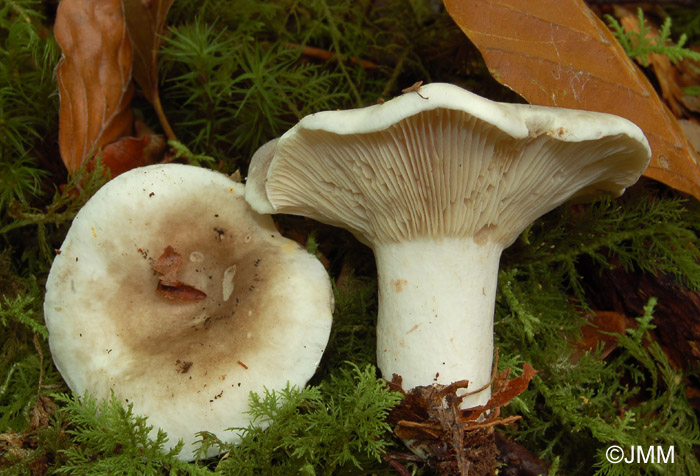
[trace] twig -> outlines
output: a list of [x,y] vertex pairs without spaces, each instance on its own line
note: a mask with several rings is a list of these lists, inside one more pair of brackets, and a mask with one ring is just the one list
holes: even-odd
[[[301,54],[305,56],[326,61],[332,61],[339,62],[339,57],[335,52],[320,48],[306,45],[300,45],[288,42],[283,44],[290,48],[301,50]],[[353,65],[358,65],[367,70],[373,70],[379,67],[377,64],[371,61],[353,57],[346,60]]]
[[402,89],[402,93],[406,94],[411,92],[415,92],[419,96],[424,99],[430,99],[420,94],[420,89],[423,84],[423,80],[416,82],[410,86],[406,88]]
[[38,386],[37,391],[37,395],[40,395],[40,391],[41,391],[44,374],[44,357],[42,349],[36,333],[34,333],[33,338],[33,342],[39,356],[40,360],[40,369]]
[[178,140],[178,139],[169,122],[163,110],[160,99],[158,91],[156,89],[153,105],[161,125],[168,140]]
[[443,430],[440,425],[434,423],[428,422],[424,423],[420,422],[404,420],[400,420],[396,425],[406,428],[410,428],[419,429],[429,434],[434,438],[439,439]]
[[521,419],[521,415],[517,415],[504,418],[498,418],[490,420],[480,423],[469,423],[466,429],[470,431],[479,429],[492,427],[498,425],[508,425],[512,423]]
[[412,454],[389,451],[381,457],[386,462],[396,470],[400,476],[411,476],[409,472],[405,466],[398,461],[399,460],[419,462],[423,460]]

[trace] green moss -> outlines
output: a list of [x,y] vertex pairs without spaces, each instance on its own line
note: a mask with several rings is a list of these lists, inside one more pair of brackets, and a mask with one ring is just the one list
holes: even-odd
[[[263,396],[251,394],[250,406],[253,419],[250,426],[239,430],[243,439],[240,445],[220,445],[226,454],[216,469],[225,474],[248,475],[334,474],[351,470],[357,472],[364,471],[378,463],[387,446],[391,444],[386,438],[391,429],[385,421],[390,409],[403,398],[402,394],[388,390],[383,380],[378,378],[374,366],[368,365],[363,368],[352,364],[341,367],[319,385],[301,390],[288,388],[280,392],[266,392]],[[204,441],[217,441],[210,434]],[[261,424],[269,424],[269,428],[262,430]]]
[[[524,361],[532,364],[539,372],[528,389],[508,410],[524,416],[521,426],[510,434],[546,460],[555,461],[565,474],[591,474],[594,464],[599,474],[696,474],[699,464],[693,448],[699,443],[697,417],[686,399],[684,383],[690,375],[697,375],[697,369],[685,373],[674,368],[651,334],[654,299],[647,307],[636,328],[616,337],[618,349],[607,359],[602,358],[599,350],[572,359],[578,331],[584,323],[582,309],[587,307],[578,264],[584,257],[603,269],[617,265],[639,272],[672,274],[696,290],[698,285],[698,250],[692,209],[686,208],[687,202],[672,195],[655,193],[651,188],[637,187],[621,200],[603,200],[583,208],[557,210],[536,223],[522,235],[519,243],[506,251],[500,276],[495,328],[497,344],[508,365]],[[612,445],[646,447],[660,445],[666,451],[673,445],[676,457],[675,465],[614,465],[605,460],[605,450]],[[580,300],[572,302],[569,296],[579,296]]]
[[616,37],[629,57],[638,60],[644,66],[648,66],[648,54],[658,54],[666,56],[674,63],[685,59],[695,61],[700,60],[700,53],[685,46],[688,36],[683,32],[675,44],[671,39],[671,30],[672,18],[668,15],[659,29],[658,33],[654,34],[646,19],[643,9],[638,6],[637,13],[638,31],[626,31],[618,21],[610,15],[605,16]]
[[40,193],[40,179],[48,174],[40,167],[34,150],[46,140],[56,137],[56,115],[48,112],[57,110],[57,98],[53,70],[58,59],[59,50],[55,41],[42,23],[44,19],[39,0],[6,0],[0,8],[0,213],[4,213],[13,200],[24,202]]
[[56,469],[57,474],[77,474],[94,475],[113,474],[136,475],[158,475],[166,471],[172,474],[206,475],[211,473],[204,468],[180,461],[176,457],[182,446],[182,442],[166,452],[163,446],[169,439],[163,430],[157,430],[155,437],[149,436],[153,428],[147,424],[147,419],[133,414],[131,404],[127,409],[114,397],[109,401],[98,402],[87,394],[82,398],[64,394],[56,395],[56,400],[64,405],[62,410],[70,422],[67,432],[72,438],[72,445],[60,450],[62,462]]
[[[56,142],[57,99],[53,71],[59,56],[43,11],[46,4],[35,0],[9,0],[0,5],[0,276],[0,474],[230,474],[393,474],[380,457],[389,448],[405,451],[385,427],[384,416],[400,397],[385,390],[375,371],[376,282],[370,252],[347,255],[348,235],[337,238],[327,226],[307,240],[311,251],[326,255],[335,285],[336,310],[330,342],[320,368],[309,387],[251,396],[252,426],[237,430],[244,436],[241,446],[224,445],[211,434],[202,439],[204,446],[221,445],[222,456],[194,463],[181,463],[163,448],[164,434],[148,440],[149,422],[113,401],[100,402],[63,393],[66,388],[51,361],[42,314],[43,285],[53,257],[78,209],[104,181],[103,171],[82,172],[63,188]],[[686,380],[698,374],[676,370],[653,338],[652,300],[635,328],[616,337],[617,349],[605,359],[599,350],[570,358],[590,304],[586,279],[614,266],[636,273],[665,273],[691,289],[700,289],[699,203],[656,187],[636,186],[620,199],[555,210],[532,225],[502,257],[494,332],[502,368],[521,368],[526,361],[539,370],[528,391],[513,401],[506,411],[523,415],[523,421],[508,434],[551,463],[553,474],[698,474],[698,423],[684,393]],[[178,0],[171,11],[160,61],[161,101],[180,141],[169,145],[189,161],[229,172],[245,166],[255,148],[283,132],[304,115],[320,110],[364,106],[395,95],[418,80],[454,82],[494,99],[514,99],[514,95],[493,82],[478,55],[439,4],[426,0],[287,0],[275,2],[211,0]],[[675,446],[675,465],[609,465],[603,452],[611,444]],[[324,60],[303,49],[308,45],[337,54]],[[424,475],[429,471],[416,464],[411,469]],[[256,424],[272,422],[266,431]],[[670,26],[661,32],[669,40]]]
[[[519,398],[518,405],[509,409],[523,415],[522,426],[511,434],[532,449],[538,448],[540,456],[548,460],[556,460],[566,474],[592,474],[594,467],[597,475],[628,474],[696,474],[700,468],[694,449],[700,442],[697,419],[685,396],[684,379],[687,375],[673,368],[664,352],[650,335],[655,300],[651,300],[642,317],[638,318],[638,327],[618,336],[618,349],[610,360],[603,361],[598,351],[586,354],[574,366],[568,355],[544,365],[528,391]],[[630,447],[661,447],[665,453],[673,447],[675,464],[646,464],[616,465],[606,459],[605,452],[611,445],[619,445],[628,453]]]

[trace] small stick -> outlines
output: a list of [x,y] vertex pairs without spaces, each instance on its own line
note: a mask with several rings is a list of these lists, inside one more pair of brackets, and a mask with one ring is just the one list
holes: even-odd
[[490,427],[498,425],[507,425],[519,420],[522,418],[520,415],[516,415],[505,418],[499,418],[481,423],[473,423],[468,425],[465,429],[470,431],[473,430]]
[[433,423],[428,422],[426,423],[417,422],[405,420],[400,420],[396,425],[400,427],[407,428],[419,429],[429,434],[434,438],[439,439],[441,434],[443,430],[440,425]]
[[44,357],[42,348],[36,333],[34,333],[33,338],[33,343],[36,350],[40,358],[40,369],[38,387],[37,391],[37,395],[40,395],[41,390],[43,382],[44,372],[44,367],[43,369],[44,361]]
[[[337,53],[320,48],[306,45],[300,45],[292,43],[285,43],[285,46],[292,48],[301,50],[302,55],[326,61],[338,61]],[[363,68],[369,70],[373,70],[378,68],[378,65],[370,61],[353,57],[348,60],[350,64],[359,65]]]
[[420,94],[420,89],[423,83],[422,79],[421,81],[416,82],[408,88],[402,89],[402,93],[408,93],[413,92],[417,93],[420,97],[424,99],[428,99],[428,97],[426,97]]

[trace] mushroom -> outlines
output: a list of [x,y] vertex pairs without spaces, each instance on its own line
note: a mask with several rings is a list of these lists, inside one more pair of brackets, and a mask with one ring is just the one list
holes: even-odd
[[532,221],[570,199],[585,199],[604,193],[619,195],[637,180],[649,162],[650,150],[641,129],[623,118],[608,114],[489,101],[453,85],[434,83],[381,104],[354,110],[321,112],[307,116],[275,142],[267,144],[252,159],[245,198],[257,212],[298,214],[351,230],[359,240],[374,249],[378,273],[379,303],[377,330],[377,360],[384,377],[400,376],[405,390],[436,383],[447,385],[467,378],[470,394],[461,402],[464,409],[489,401],[493,353],[493,317],[500,255]]
[[279,235],[270,217],[254,213],[244,200],[244,186],[219,173],[192,166],[170,164],[138,168],[123,174],[104,185],[78,213],[54,262],[47,281],[44,308],[53,360],[70,388],[80,396],[87,392],[98,398],[109,398],[112,392],[123,404],[133,404],[134,413],[148,416],[149,423],[168,432],[170,449],[182,438],[185,444],[179,458],[193,460],[198,431],[210,431],[225,441],[238,441],[238,434],[225,429],[249,425],[249,393],[284,389],[286,385],[303,386],[315,372],[329,337],[334,296],[326,272],[318,260],[294,242]]

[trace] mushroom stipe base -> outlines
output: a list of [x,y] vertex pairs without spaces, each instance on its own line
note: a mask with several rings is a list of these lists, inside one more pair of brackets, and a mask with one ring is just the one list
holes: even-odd
[[378,268],[379,304],[377,331],[377,354],[378,364],[384,376],[399,375],[405,391],[429,382],[446,385],[468,377],[470,390],[486,387],[483,391],[464,397],[462,409],[484,404],[489,400],[493,352],[493,314],[497,284],[498,268],[502,247],[494,243],[477,244],[472,238],[454,238],[432,239],[426,238],[402,243],[377,244],[374,250]]

